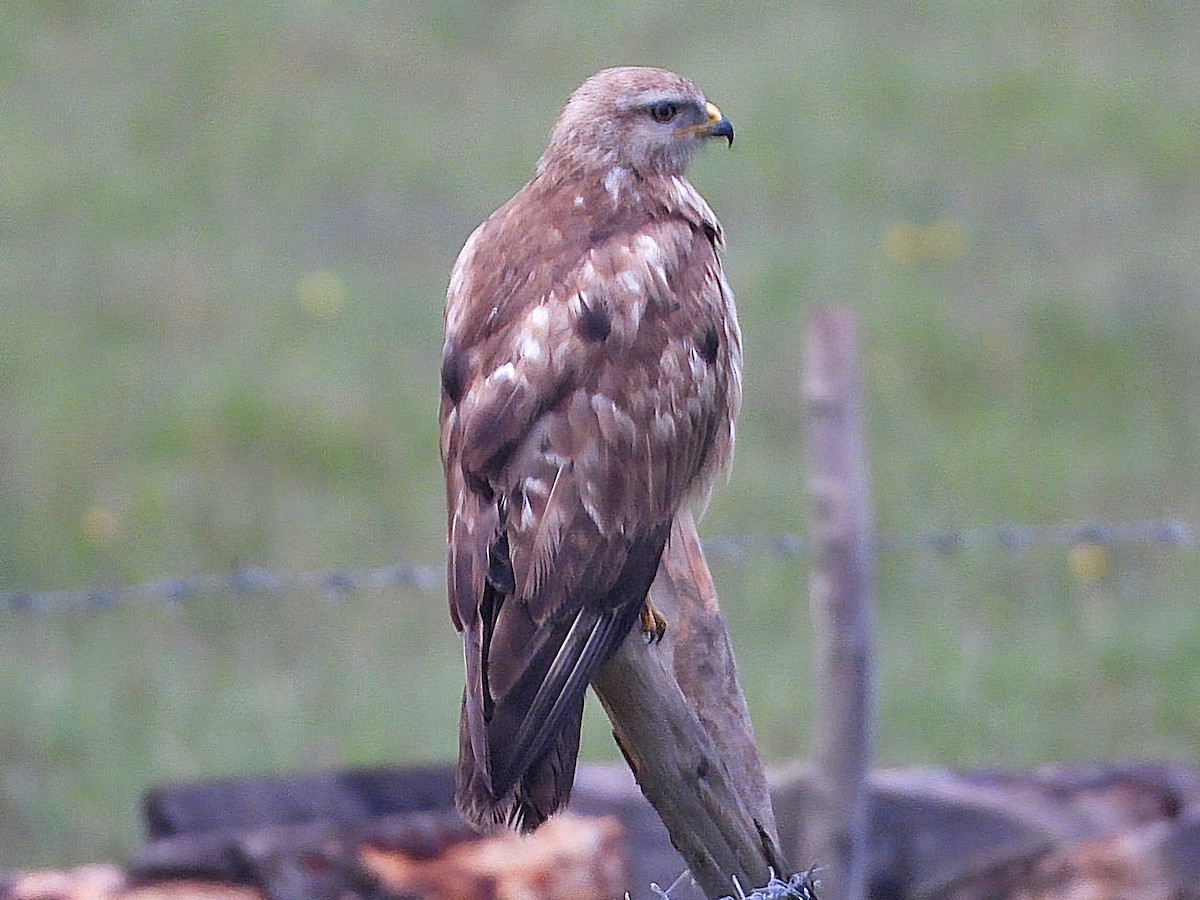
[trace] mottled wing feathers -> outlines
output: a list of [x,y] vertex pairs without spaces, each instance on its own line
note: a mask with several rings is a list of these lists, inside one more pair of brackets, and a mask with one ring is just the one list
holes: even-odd
[[[471,763],[459,766],[459,797],[473,821],[533,828],[551,814],[570,794],[584,693],[596,670],[632,629],[656,570],[670,529],[668,524],[638,538],[602,539],[593,528],[589,544],[572,529],[561,567],[571,573],[553,581],[527,600],[512,589],[514,581],[508,562],[509,532],[501,522],[484,554],[487,568],[476,616],[465,628],[468,686],[464,702],[463,754]],[[537,616],[545,595],[555,595],[564,581],[576,585],[576,593],[556,598],[553,615]],[[458,605],[470,606],[471,598],[462,596]]]
[[664,529],[653,532],[623,551],[624,562],[605,580],[614,582],[605,595],[563,605],[572,607],[570,614],[552,617],[540,626],[534,639],[515,647],[504,642],[528,637],[525,622],[512,629],[503,620],[504,615],[523,616],[519,603],[507,604],[483,656],[518,663],[488,681],[498,698],[488,727],[505,740],[489,742],[489,761],[493,793],[499,797],[510,791],[522,777],[535,766],[564,727],[571,724],[577,732],[584,694],[594,673],[632,629],[658,565],[668,531]]

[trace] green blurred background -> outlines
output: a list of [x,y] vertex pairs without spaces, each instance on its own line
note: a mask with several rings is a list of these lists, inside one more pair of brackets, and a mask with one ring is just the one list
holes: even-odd
[[[14,3],[4,4],[0,38],[0,588],[46,590],[229,571],[246,565],[304,571],[440,561],[444,539],[435,416],[444,280],[464,237],[527,178],[562,99],[593,70],[624,62],[668,66],[695,78],[738,127],[733,152],[709,150],[691,174],[728,229],[727,271],[739,297],[747,349],[746,398],[736,470],[702,524],[705,535],[804,531],[806,508],[798,376],[806,311],[817,304],[851,304],[862,312],[870,449],[880,530],[902,532],[996,524],[1200,517],[1200,143],[1200,6],[1171,2],[719,3],[402,2]],[[163,779],[452,757],[461,657],[440,590],[361,592],[336,605],[321,596],[198,596],[184,603],[38,616],[0,613],[0,868],[122,858],[140,843],[137,797]],[[885,553],[879,566],[880,758],[883,763],[1021,766],[1062,759],[1195,758],[1200,732],[1200,567],[1193,549],[1135,543],[1100,552],[1058,546]],[[805,562],[756,553],[714,566],[765,750],[775,760],[805,753],[811,708]],[[601,718],[590,711],[584,739],[589,759],[617,758]]]

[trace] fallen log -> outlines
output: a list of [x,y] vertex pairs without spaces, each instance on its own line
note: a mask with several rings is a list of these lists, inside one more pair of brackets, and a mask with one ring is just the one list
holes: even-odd
[[[558,816],[528,839],[505,835],[495,844],[460,825],[451,809],[450,766],[415,770],[396,768],[231,779],[163,787],[153,792],[157,825],[172,832],[148,843],[126,866],[89,866],[70,872],[31,872],[0,878],[0,900],[289,900],[505,897],[558,897],[654,900],[651,881],[666,887],[683,871],[684,863],[627,770],[620,767],[581,766],[570,815]],[[1095,900],[1200,900],[1200,773],[1181,765],[1133,764],[1056,766],[1029,772],[955,772],[942,769],[876,770],[870,777],[868,896],[880,900],[1070,900],[1084,895]],[[789,841],[815,806],[818,788],[806,766],[774,771],[770,783],[782,841]],[[686,881],[671,892],[671,900],[694,900],[705,895]],[[406,799],[427,805],[440,795],[447,801],[441,809],[402,810]]]

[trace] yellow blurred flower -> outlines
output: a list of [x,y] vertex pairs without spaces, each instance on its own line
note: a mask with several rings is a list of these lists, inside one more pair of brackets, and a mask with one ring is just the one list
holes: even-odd
[[927,226],[921,226],[908,222],[898,222],[890,228],[884,238],[883,249],[886,256],[894,262],[903,265],[913,265],[923,262],[949,262],[961,256],[966,251],[966,235],[961,225],[954,220],[944,219]]
[[84,511],[81,522],[81,528],[84,539],[92,543],[109,543],[116,537],[120,526],[117,516],[109,508],[99,505],[93,505]]
[[966,239],[964,231],[958,223],[951,220],[941,220],[925,228],[922,241],[925,258],[939,262],[948,262],[961,256],[966,250]]
[[1094,584],[1104,579],[1108,570],[1108,555],[1105,547],[1099,544],[1084,542],[1072,547],[1068,555],[1068,564],[1073,575],[1085,584]]
[[298,285],[299,300],[302,310],[316,322],[330,322],[339,315],[346,301],[347,292],[344,283],[337,274],[329,270],[320,269],[309,273],[302,278]]

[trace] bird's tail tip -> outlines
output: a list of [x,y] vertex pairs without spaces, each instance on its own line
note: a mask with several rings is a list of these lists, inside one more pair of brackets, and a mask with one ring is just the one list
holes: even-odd
[[540,808],[514,789],[501,798],[495,798],[488,792],[456,791],[456,805],[463,818],[479,831],[486,833],[508,830],[522,834],[530,833],[541,825],[564,804],[558,802],[549,809]]
[[477,829],[485,833],[505,829],[529,834],[566,805],[570,798],[575,766],[575,753],[563,757],[551,752],[536,762],[505,791],[498,796],[494,793],[490,779],[475,767],[473,758],[460,759],[456,782],[455,801],[460,814]]

